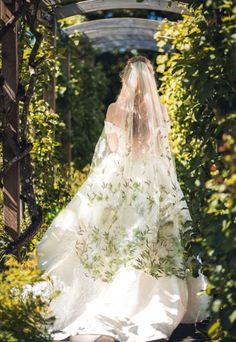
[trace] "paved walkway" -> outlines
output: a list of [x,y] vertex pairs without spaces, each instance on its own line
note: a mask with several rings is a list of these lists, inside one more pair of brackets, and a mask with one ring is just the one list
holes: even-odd
[[207,327],[208,321],[204,321],[200,323],[195,324],[197,325],[191,324],[180,324],[177,328],[173,333],[169,341],[170,342],[186,342],[199,341],[203,342],[210,341],[210,340],[205,334],[206,330],[207,332]]

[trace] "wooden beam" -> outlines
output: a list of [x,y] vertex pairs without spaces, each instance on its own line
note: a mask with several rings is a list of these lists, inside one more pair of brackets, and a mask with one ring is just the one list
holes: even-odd
[[[6,138],[7,134],[7,130],[11,130],[14,135],[15,140],[17,141],[19,136],[19,105],[16,97],[18,86],[19,73],[18,66],[18,24],[16,23],[12,29],[11,27],[3,37],[2,42],[2,72],[4,79],[4,88],[9,90],[4,90],[4,101],[5,109],[10,108],[7,116],[4,121],[3,159],[3,166],[5,166],[9,160],[14,157],[14,153],[11,149],[10,143]],[[11,167],[3,178],[3,199],[4,225],[5,229],[13,238],[17,238],[20,233],[20,176],[19,161]],[[1,18],[6,23],[7,19],[11,19],[17,9],[17,3],[15,0],[11,5],[7,5],[1,0]]]
[[71,76],[71,49],[69,45],[66,50],[66,54],[61,60],[62,71],[66,78],[66,84],[67,90],[65,94],[64,95],[64,100],[65,104],[63,110],[64,118],[66,126],[66,140],[64,144],[64,148],[65,152],[66,160],[70,164],[72,160],[72,151],[71,138],[72,132],[71,117],[72,111],[70,98],[71,96],[70,82]]
[[157,46],[154,40],[133,40],[129,39],[127,40],[123,39],[121,40],[117,40],[109,41],[103,40],[105,41],[96,44],[94,43],[93,45],[94,49],[97,49],[103,52],[111,51],[115,49],[122,49],[120,48],[131,49],[144,50],[157,51]]
[[[52,77],[44,94],[44,99],[48,104],[50,108],[50,111],[55,112],[56,112],[56,79],[55,72],[52,76]],[[49,38],[51,45],[52,43],[53,49],[53,53],[56,54],[56,47],[57,27],[57,23],[55,17],[55,16],[52,18],[53,22],[53,26],[51,30],[51,35]]]
[[121,17],[123,18],[118,18],[104,19],[94,20],[75,25],[70,26],[64,29],[65,32],[69,35],[73,34],[76,32],[82,32],[84,33],[95,30],[103,30],[112,29],[117,30],[122,27],[122,28],[126,28],[130,30],[136,29],[150,30],[157,31],[160,25],[159,21],[147,19],[127,17],[127,18]]
[[105,43],[110,44],[116,44],[116,42],[126,42],[130,40],[131,41],[143,42],[147,41],[148,43],[153,42],[156,46],[156,41],[154,40],[152,35],[140,35],[138,36],[134,34],[134,35],[131,33],[122,35],[118,33],[117,35],[113,33],[114,34],[109,37],[105,36],[106,37],[98,37],[100,38],[90,40],[90,41],[92,45],[96,45]]
[[3,0],[1,0],[0,3],[0,20],[5,24],[9,22],[9,20],[15,16],[13,15],[11,10],[6,6]]
[[135,37],[135,36],[139,39],[152,39],[157,30],[155,30],[147,28],[143,29],[144,28],[132,28],[121,27],[117,28],[112,28],[97,30],[86,31],[86,35],[90,41],[96,40],[103,39],[105,38],[109,40],[113,39],[117,39],[120,37],[130,36]]
[[68,108],[66,115],[66,129],[67,127],[68,140],[66,146],[66,150],[67,162],[70,163],[72,162],[72,147],[71,143],[72,129],[72,125],[71,121],[72,117],[71,118],[72,113],[71,102],[70,100],[71,96],[70,84],[71,74],[71,52],[70,47],[68,47],[66,59],[67,69],[66,68],[67,87],[67,103],[69,104],[67,110]]
[[87,1],[82,1],[75,3],[64,5],[61,7],[55,9],[55,13],[58,20],[59,19],[75,15],[98,11],[106,10],[125,9],[141,9],[161,11],[169,12],[173,13],[186,14],[181,5],[182,3],[177,1],[161,0],[144,0],[141,2],[134,0],[100,0],[85,0]]

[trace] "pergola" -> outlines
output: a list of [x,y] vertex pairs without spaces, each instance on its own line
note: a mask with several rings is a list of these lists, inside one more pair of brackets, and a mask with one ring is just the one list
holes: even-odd
[[69,35],[79,32],[84,34],[89,40],[95,49],[99,48],[102,52],[111,50],[115,47],[118,48],[122,47],[129,48],[131,47],[156,51],[156,44],[153,38],[153,36],[158,29],[160,22],[153,20],[138,18],[113,18],[109,19],[103,19],[86,22],[68,27],[64,31]]
[[[80,24],[68,27],[64,29],[65,33],[69,36],[79,32],[88,38],[94,48],[98,49],[102,52],[111,51],[115,48],[128,48],[143,49],[156,51],[156,44],[153,36],[159,27],[161,21],[137,18],[112,18],[87,21]],[[107,10],[124,9],[135,9],[152,10],[173,13],[184,13],[179,1],[172,1],[170,5],[168,0],[111,0],[89,0],[77,2],[65,0],[60,1],[56,0],[43,0],[41,6],[39,18],[43,19],[45,16],[49,16],[45,8],[45,4],[53,6],[53,19],[54,25],[53,30],[56,34],[57,20],[75,15]],[[9,168],[3,176],[4,210],[4,225],[6,230],[13,238],[17,239],[20,234],[21,207],[20,194],[20,161]],[[8,30],[3,39],[2,44],[2,61],[3,59],[2,71],[6,86],[4,89],[4,95],[6,99],[6,104],[17,98],[18,84],[18,35],[17,26]],[[0,8],[1,22],[6,25],[9,22],[17,20],[17,12],[18,8],[17,1],[0,0],[1,4]],[[7,124],[11,126],[17,137],[19,130],[19,117],[18,112],[19,108],[16,100],[15,105],[11,107],[11,112],[7,119]],[[51,86],[52,90],[46,96],[49,104],[54,111],[55,109],[55,79]],[[5,165],[10,156],[10,148],[6,140],[3,149],[4,161]],[[56,45],[56,40],[54,36],[54,43]]]
[[142,9],[162,11],[170,12],[175,13],[181,13],[182,10],[180,6],[179,7],[180,2],[174,1],[170,4],[168,0],[145,0],[141,1],[131,0],[123,1],[125,0],[89,0],[77,2],[69,3],[65,0],[62,0],[61,2],[63,6],[56,9],[55,12],[57,19],[63,18],[78,14],[85,14],[91,12],[104,10],[125,9]]
[[[154,33],[157,31],[160,24],[158,21],[149,19],[133,18],[114,18],[110,19],[106,19],[94,20],[71,26],[66,28],[65,32],[70,35],[76,32],[81,32],[89,39],[93,47],[100,50],[102,52],[110,51],[116,48],[131,48],[151,50],[156,51],[157,47],[153,37]],[[126,1],[122,0],[87,0],[74,3],[67,3],[67,1],[62,1],[62,6],[55,9],[55,15],[57,19],[65,18],[73,15],[90,13],[97,11],[121,9],[141,9],[161,11],[181,14],[185,13],[181,6],[181,2],[174,1],[170,3],[168,0],[145,0],[141,1],[131,0]]]

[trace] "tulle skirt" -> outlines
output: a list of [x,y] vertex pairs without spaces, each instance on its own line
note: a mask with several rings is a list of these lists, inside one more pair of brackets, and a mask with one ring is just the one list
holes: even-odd
[[163,338],[167,340],[180,322],[192,323],[206,318],[209,298],[202,292],[206,287],[206,280],[203,275],[193,278],[185,272],[182,261],[181,231],[183,222],[189,219],[189,213],[184,202],[180,187],[172,189],[167,169],[159,162],[158,169],[158,185],[152,183],[153,170],[148,171],[142,163],[134,165],[132,183],[122,176],[122,160],[114,153],[107,157],[91,174],[70,202],[54,220],[37,247],[40,267],[51,276],[53,283],[52,290],[59,289],[61,294],[51,302],[51,309],[56,318],[54,329],[59,331],[53,335],[57,341],[72,335],[81,334],[97,334],[110,335],[122,342],[142,342]]

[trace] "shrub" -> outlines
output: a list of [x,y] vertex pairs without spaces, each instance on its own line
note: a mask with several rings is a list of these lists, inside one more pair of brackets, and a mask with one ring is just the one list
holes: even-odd
[[232,341],[236,339],[236,261],[235,257],[236,239],[235,225],[236,219],[236,165],[235,161],[236,123],[236,61],[235,57],[236,37],[235,32],[236,8],[232,1],[221,0],[216,2],[195,0],[184,7],[190,12],[190,16],[184,14],[183,19],[174,25],[165,20],[156,36],[160,54],[157,58],[157,70],[163,83],[160,90],[164,101],[167,105],[173,124],[172,136],[178,174],[191,211],[195,233],[191,238],[189,246],[189,253],[199,255],[203,262],[203,271],[209,279],[208,293],[212,296],[211,308],[211,321],[209,329],[209,335],[213,341]]

